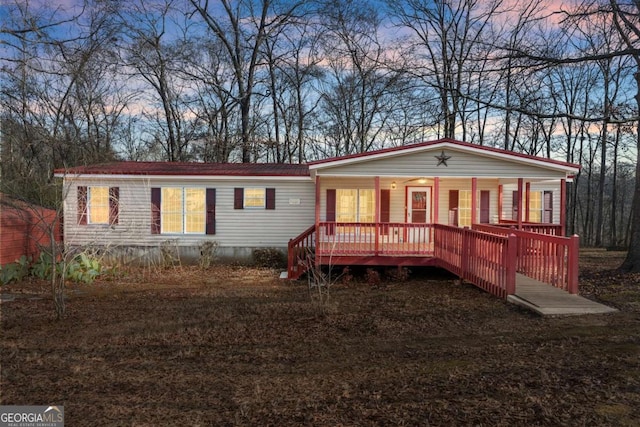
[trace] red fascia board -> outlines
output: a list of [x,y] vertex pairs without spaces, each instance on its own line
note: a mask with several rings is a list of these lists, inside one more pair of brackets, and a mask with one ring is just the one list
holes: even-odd
[[569,163],[547,158],[539,157],[488,146],[484,146],[446,138],[396,147],[387,148],[373,151],[342,156],[313,161],[308,163],[310,165],[315,165],[329,163],[337,161],[368,157],[369,156],[397,152],[401,152],[410,149],[433,146],[439,144],[446,143],[457,146],[495,153],[508,155],[525,159],[545,162],[568,167],[581,169],[580,165]]
[[222,164],[202,163],[155,162],[117,162],[111,163],[77,167],[66,169],[55,169],[54,174],[97,174],[120,175],[162,175],[201,176],[206,175],[243,176],[309,176],[308,166],[296,164],[238,164],[228,163]]

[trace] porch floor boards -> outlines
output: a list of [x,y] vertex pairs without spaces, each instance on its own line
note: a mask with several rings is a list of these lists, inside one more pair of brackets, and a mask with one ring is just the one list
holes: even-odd
[[569,293],[563,290],[520,274],[516,274],[516,294],[507,296],[507,301],[526,308],[539,314],[548,316],[561,315],[602,314],[615,312],[618,310],[577,295]]

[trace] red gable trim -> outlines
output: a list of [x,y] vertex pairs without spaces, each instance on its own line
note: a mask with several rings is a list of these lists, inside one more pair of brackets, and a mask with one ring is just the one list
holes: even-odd
[[447,138],[430,141],[396,147],[387,148],[368,152],[342,156],[315,161],[307,163],[309,166],[313,166],[347,160],[370,157],[392,153],[418,149],[419,148],[426,148],[442,144],[446,144],[463,148],[470,148],[474,150],[483,151],[490,153],[501,154],[524,159],[553,164],[570,168],[575,168],[580,169],[580,165],[560,161],[552,159],[528,155],[493,147],[479,145]]

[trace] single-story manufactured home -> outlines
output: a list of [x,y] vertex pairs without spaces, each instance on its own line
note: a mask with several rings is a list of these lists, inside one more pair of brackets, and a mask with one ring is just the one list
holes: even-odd
[[216,240],[220,256],[249,258],[254,248],[277,248],[289,253],[289,277],[297,277],[304,272],[305,252],[312,251],[316,264],[417,265],[442,265],[443,234],[459,230],[486,232],[492,227],[495,235],[507,239],[505,230],[530,231],[564,237],[566,185],[580,169],[578,165],[447,139],[433,141],[316,161],[305,164],[226,164],[147,162],[120,162],[56,170],[56,176],[64,179],[64,217],[65,243],[74,246],[91,245],[143,249],[154,248],[171,239],[187,255],[197,256],[199,244],[208,240]]

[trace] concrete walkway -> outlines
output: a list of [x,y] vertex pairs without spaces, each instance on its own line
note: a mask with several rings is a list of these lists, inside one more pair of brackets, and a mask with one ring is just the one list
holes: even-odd
[[618,310],[612,308],[577,295],[572,295],[565,291],[522,275],[517,273],[516,282],[516,290],[515,295],[509,295],[506,301],[522,306],[542,315],[567,315],[600,314],[615,312]]

